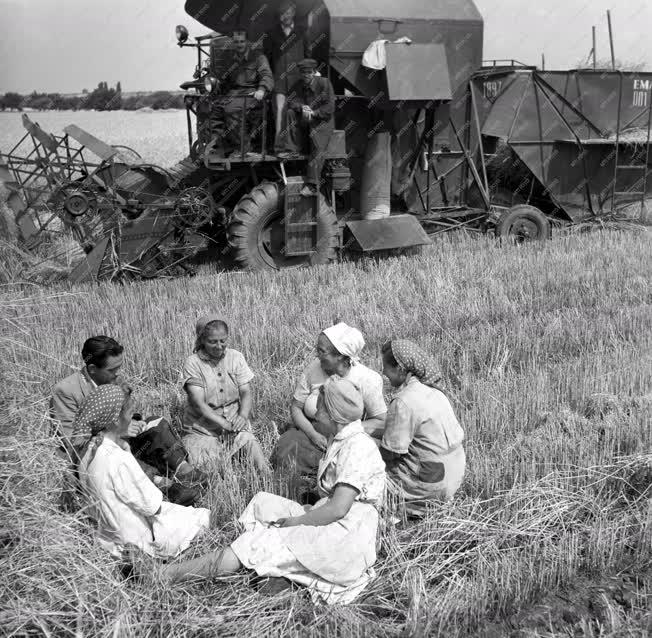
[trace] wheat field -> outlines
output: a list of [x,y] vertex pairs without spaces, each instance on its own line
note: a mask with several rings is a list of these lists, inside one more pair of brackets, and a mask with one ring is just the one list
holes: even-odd
[[[98,112],[94,111],[57,111],[27,112],[26,115],[48,133],[63,135],[65,126],[75,124],[108,144],[129,146],[139,153],[144,161],[167,167],[188,155],[186,115],[184,110],[154,111],[144,109],[139,111]],[[25,133],[20,112],[0,112],[0,152],[8,153]]]
[[[54,289],[0,289],[0,343],[2,363],[0,506],[6,539],[1,549],[0,624],[7,635],[96,636],[645,636],[652,632],[652,512],[650,505],[652,474],[652,267],[650,234],[611,231],[562,237],[535,246],[501,246],[492,240],[455,236],[442,239],[419,256],[340,264],[316,269],[254,274],[204,272],[192,279]],[[454,502],[436,507],[423,522],[384,526],[375,582],[349,607],[315,607],[301,591],[270,597],[255,590],[247,574],[168,588],[157,582],[155,565],[147,582],[129,583],[94,543],[85,514],[67,515],[57,509],[62,467],[54,457],[47,416],[47,397],[51,385],[78,365],[81,342],[91,334],[108,333],[126,345],[125,375],[135,384],[140,411],[178,415],[177,372],[192,346],[194,319],[208,311],[220,313],[232,327],[232,347],[242,350],[255,373],[255,429],[268,453],[274,445],[273,422],[286,422],[293,385],[321,330],[339,318],[361,329],[368,340],[363,362],[379,370],[381,344],[386,338],[403,337],[417,341],[436,356],[457,414],[465,430],[469,472]],[[284,476],[267,486],[245,466],[214,475],[203,501],[213,511],[211,532],[189,550],[190,555],[218,547],[235,538],[237,515],[260,488],[284,492]]]

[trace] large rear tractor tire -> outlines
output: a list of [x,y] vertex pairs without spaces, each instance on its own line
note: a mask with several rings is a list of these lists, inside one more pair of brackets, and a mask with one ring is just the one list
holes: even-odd
[[550,223],[546,216],[536,207],[524,204],[514,206],[502,215],[496,227],[496,236],[517,243],[522,243],[528,241],[539,241],[551,238],[551,228]]
[[253,271],[272,270],[326,264],[336,259],[339,236],[337,216],[320,193],[319,198],[319,211],[317,216],[319,241],[316,251],[310,255],[291,257],[285,255],[285,234],[283,205],[277,184],[269,182],[263,182],[240,200],[233,210],[231,222],[228,229],[228,237],[233,260],[237,266]]

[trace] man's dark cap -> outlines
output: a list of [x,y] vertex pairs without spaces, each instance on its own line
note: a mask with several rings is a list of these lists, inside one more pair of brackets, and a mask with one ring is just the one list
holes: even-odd
[[307,58],[300,61],[297,65],[300,70],[315,70],[317,67],[317,61],[311,58]]

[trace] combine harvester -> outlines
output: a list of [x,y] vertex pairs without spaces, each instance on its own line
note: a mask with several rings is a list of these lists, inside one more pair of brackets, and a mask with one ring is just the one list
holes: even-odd
[[[227,34],[245,24],[257,46],[276,23],[279,0],[241,0],[237,2],[186,0],[186,11],[213,32],[190,40],[186,27],[176,27],[179,47],[196,49],[197,61],[193,81],[185,82],[189,156],[168,170],[142,163],[132,150],[110,146],[72,124],[62,136],[51,135],[23,115],[27,134],[13,150],[0,156],[0,178],[10,192],[9,202],[23,246],[33,250],[57,233],[71,232],[87,253],[69,277],[74,281],[174,276],[192,271],[193,259],[203,250],[214,260],[253,270],[276,269],[329,263],[345,252],[383,252],[428,244],[433,234],[463,227],[520,241],[548,239],[552,222],[561,224],[616,219],[625,211],[644,217],[647,199],[652,197],[650,134],[652,119],[652,74],[597,70],[544,71],[512,61],[482,62],[483,21],[472,0],[404,0],[297,0],[297,22],[315,45],[311,53],[333,85],[337,96],[335,130],[329,145],[321,190],[313,197],[301,197],[308,159],[281,160],[272,153],[274,133],[270,99],[264,102],[262,132],[253,142],[257,157],[237,153],[226,158],[216,152],[210,114],[217,95],[215,81],[231,63],[234,48]],[[372,44],[385,53],[384,69],[370,69],[363,64],[363,55]]]

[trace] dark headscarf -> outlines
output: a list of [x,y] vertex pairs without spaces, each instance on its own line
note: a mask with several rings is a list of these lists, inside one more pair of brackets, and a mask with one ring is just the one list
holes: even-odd
[[89,395],[82,404],[75,418],[72,428],[73,439],[93,436],[117,422],[119,416],[126,399],[126,392],[122,387],[110,384],[100,386]]
[[128,391],[125,387],[110,384],[100,386],[90,394],[82,404],[73,423],[72,444],[77,456],[77,462],[82,459],[91,446],[93,448],[92,457],[103,440],[102,432],[117,422],[127,397]]
[[409,340],[401,339],[399,340],[391,340],[390,345],[391,351],[398,364],[405,370],[412,373],[419,381],[428,386],[438,389],[441,382],[441,375],[433,358],[416,344]]

